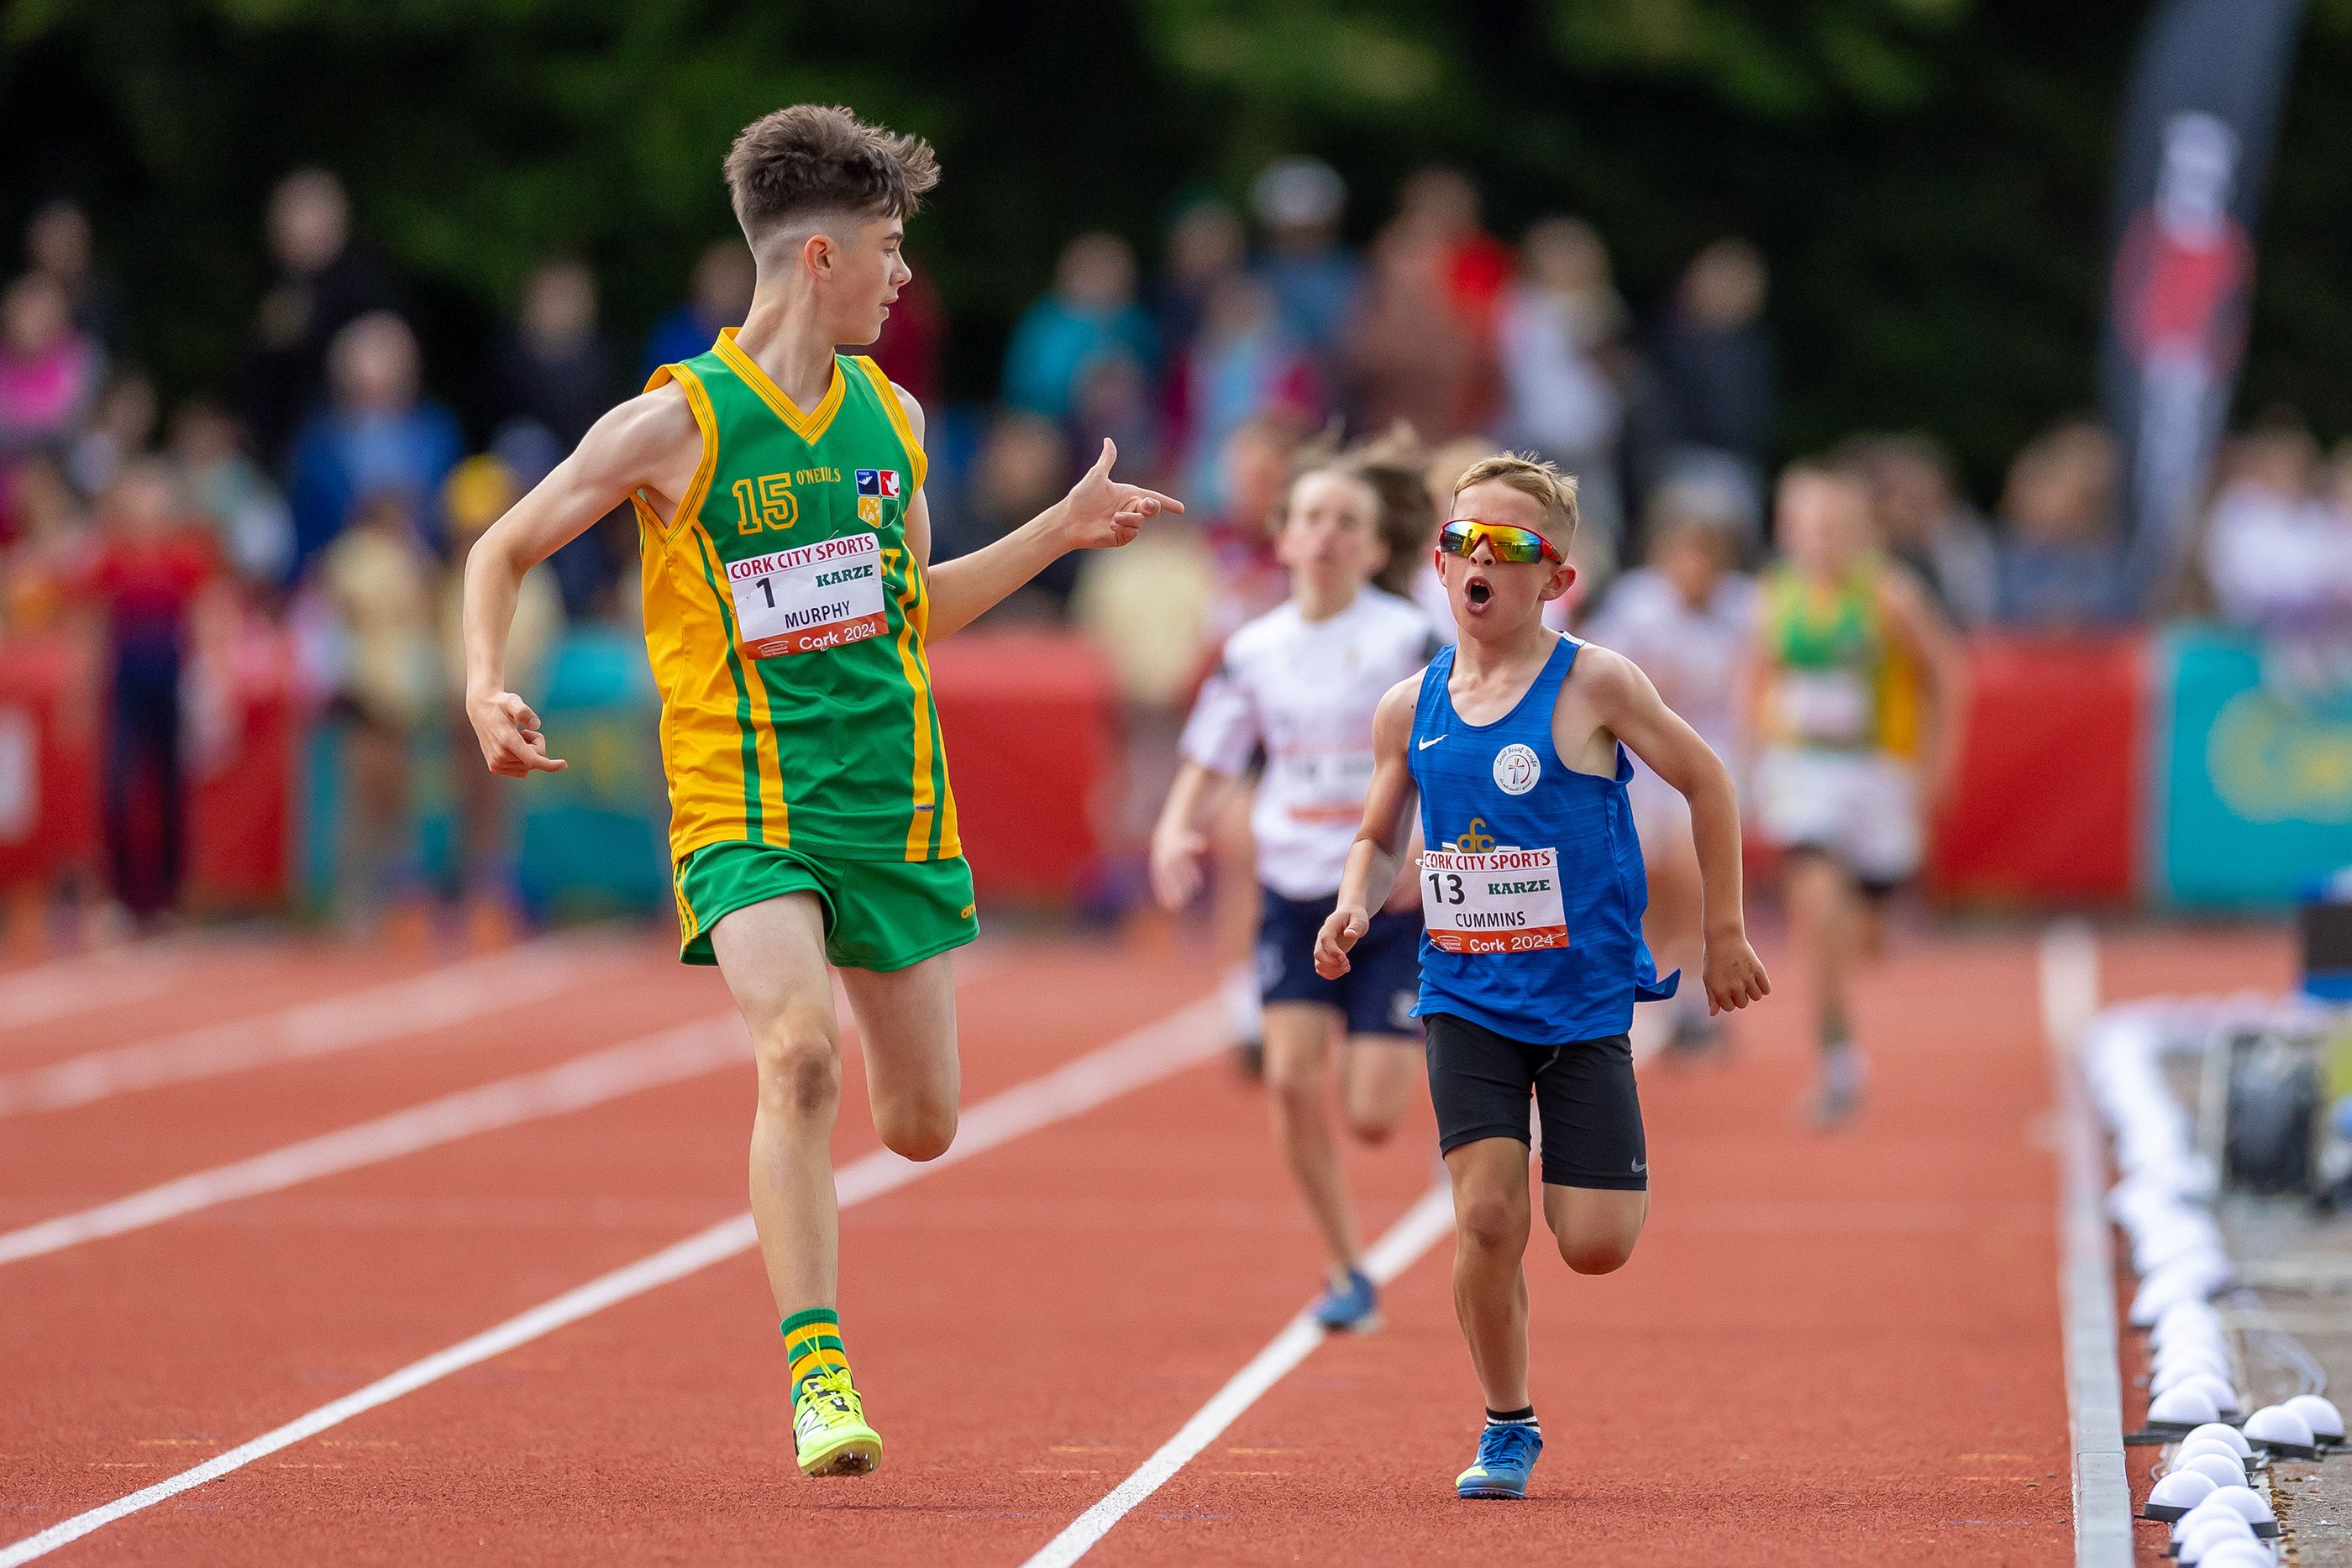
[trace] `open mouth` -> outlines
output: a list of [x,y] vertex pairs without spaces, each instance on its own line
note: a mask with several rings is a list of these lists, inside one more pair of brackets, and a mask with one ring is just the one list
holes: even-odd
[[1491,601],[1492,591],[1490,584],[1482,580],[1474,579],[1465,585],[1465,595],[1466,602],[1474,608],[1483,608]]

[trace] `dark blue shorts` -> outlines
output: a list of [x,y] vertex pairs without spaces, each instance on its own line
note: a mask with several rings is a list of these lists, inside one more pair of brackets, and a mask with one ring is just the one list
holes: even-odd
[[1265,888],[1256,956],[1262,1002],[1309,1002],[1332,1008],[1342,1013],[1348,1035],[1387,1035],[1416,1039],[1423,1030],[1412,1012],[1418,998],[1423,924],[1418,911],[1379,911],[1372,915],[1368,931],[1350,952],[1351,971],[1334,981],[1317,975],[1312,957],[1317,935],[1336,906],[1336,896],[1296,901]]

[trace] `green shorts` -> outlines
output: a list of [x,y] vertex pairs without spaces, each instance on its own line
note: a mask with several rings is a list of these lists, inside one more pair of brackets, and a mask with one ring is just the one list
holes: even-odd
[[885,972],[898,970],[973,940],[979,933],[969,863],[961,857],[919,862],[826,860],[760,843],[729,841],[690,852],[674,869],[681,927],[681,962],[704,965],[716,964],[709,932],[725,915],[746,906],[798,892],[814,893],[823,906],[828,962],[835,967]]

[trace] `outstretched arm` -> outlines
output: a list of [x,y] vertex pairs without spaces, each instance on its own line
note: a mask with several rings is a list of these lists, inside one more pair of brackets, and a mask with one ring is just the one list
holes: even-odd
[[1315,968],[1325,978],[1335,978],[1349,970],[1349,952],[1369,928],[1370,910],[1383,904],[1391,895],[1417,826],[1417,791],[1407,763],[1410,734],[1424,670],[1392,686],[1382,697],[1375,715],[1373,732],[1375,763],[1360,831],[1350,846],[1334,912],[1325,922],[1315,943]]
[[1712,1013],[1742,1008],[1769,994],[1769,980],[1745,937],[1739,822],[1735,793],[1728,769],[1691,727],[1663,702],[1646,675],[1628,658],[1589,643],[1580,655],[1577,668],[1601,722],[1688,801],[1700,870],[1704,938],[1703,979]]
[[[1145,521],[1164,510],[1182,514],[1184,506],[1170,497],[1109,477],[1117,455],[1115,444],[1107,438],[1097,461],[1064,498],[1028,523],[979,550],[931,569],[929,520],[926,497],[919,492],[908,508],[908,547],[929,575],[929,609],[925,641],[935,641],[960,630],[1034,578],[1043,569],[1069,550],[1115,548],[1134,539]],[[923,410],[900,388],[898,393],[919,444],[925,426]]]
[[537,713],[507,686],[504,671],[506,645],[522,579],[530,569],[591,527],[633,492],[643,489],[670,497],[681,495],[699,456],[700,434],[684,394],[672,385],[621,403],[593,424],[577,448],[485,532],[468,553],[465,571],[463,632],[467,669],[467,709],[490,771],[515,777],[564,768],[563,760],[549,757]]

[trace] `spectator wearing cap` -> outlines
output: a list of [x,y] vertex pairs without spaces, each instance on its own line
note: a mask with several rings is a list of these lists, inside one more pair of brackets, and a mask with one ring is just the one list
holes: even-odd
[[98,267],[90,224],[82,206],[62,197],[43,204],[27,225],[26,247],[28,268],[54,279],[67,293],[75,329],[105,350],[118,349],[121,322],[113,281]]
[[2133,607],[2116,534],[2116,503],[2118,461],[2114,442],[2104,429],[2085,420],[2063,423],[2028,445],[2012,463],[2000,507],[2006,535],[1998,547],[1997,610],[2003,625],[2048,631],[2086,631],[2119,624],[2130,618]]
[[1265,239],[1255,268],[1271,289],[1277,311],[1297,340],[1316,357],[1328,379],[1340,366],[1343,335],[1356,311],[1364,277],[1363,260],[1341,242],[1340,226],[1348,195],[1343,179],[1326,162],[1310,157],[1294,156],[1275,160],[1261,172],[1251,187],[1250,204]]
[[331,401],[301,429],[291,463],[289,498],[294,523],[294,551],[289,572],[297,577],[341,530],[360,497],[389,494],[400,497],[427,545],[439,544],[438,491],[463,452],[458,427],[448,409],[420,395],[418,347],[405,321],[388,312],[377,312],[351,322],[337,337],[331,351]]
[[43,273],[26,273],[0,292],[0,460],[38,449],[64,452],[78,434],[99,392],[103,374],[103,358],[95,343],[73,326],[68,293],[55,279]]
[[1003,378],[1003,401],[1018,410],[1062,422],[1071,415],[1081,378],[1100,358],[1125,354],[1148,370],[1157,366],[1157,346],[1150,319],[1138,302],[1135,256],[1125,240],[1099,230],[1076,236],[1064,249],[1052,289],[1029,308],[1016,326],[1007,350]]
[[638,380],[641,385],[659,366],[688,360],[711,349],[721,328],[741,325],[750,306],[755,280],[754,263],[740,236],[712,244],[699,256],[692,275],[689,298],[662,317],[649,333]]
[[239,371],[235,405],[258,452],[273,464],[282,457],[297,428],[318,402],[326,383],[329,347],[348,324],[371,313],[397,308],[394,280],[371,252],[352,238],[349,199],[340,180],[325,170],[309,167],[288,175],[272,193],[265,228],[275,275],[260,303]]

